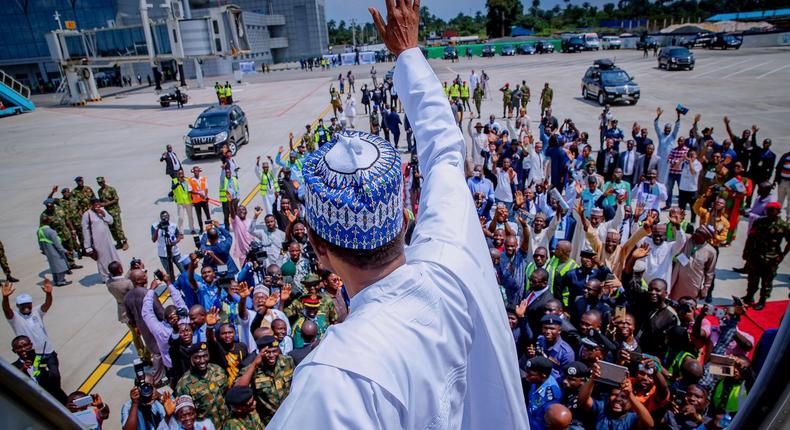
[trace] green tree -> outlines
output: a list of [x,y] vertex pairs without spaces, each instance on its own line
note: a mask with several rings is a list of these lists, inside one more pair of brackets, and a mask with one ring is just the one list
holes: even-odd
[[489,37],[504,37],[510,34],[510,28],[521,16],[523,12],[523,7],[520,0],[487,0],[487,15],[486,30]]

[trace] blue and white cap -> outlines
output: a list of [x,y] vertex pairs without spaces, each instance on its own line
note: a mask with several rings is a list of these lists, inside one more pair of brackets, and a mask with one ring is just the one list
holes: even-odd
[[305,158],[302,171],[306,188],[306,219],[310,227],[323,239],[342,248],[353,249],[373,249],[383,246],[397,237],[403,226],[402,176],[400,155],[389,142],[375,135],[355,130],[346,130],[335,134],[332,140]]

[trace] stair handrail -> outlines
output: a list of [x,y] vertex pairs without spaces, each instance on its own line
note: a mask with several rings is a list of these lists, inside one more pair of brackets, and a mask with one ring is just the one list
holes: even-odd
[[30,98],[30,89],[6,73],[2,70],[0,70],[0,82],[7,86],[19,94],[23,97],[29,100]]

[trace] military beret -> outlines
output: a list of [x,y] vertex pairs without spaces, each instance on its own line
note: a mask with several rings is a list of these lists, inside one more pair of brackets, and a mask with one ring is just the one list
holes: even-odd
[[226,393],[224,397],[227,404],[231,406],[241,406],[246,405],[253,396],[253,391],[250,387],[246,386],[234,386]]
[[597,256],[596,255],[595,251],[590,248],[586,248],[580,251],[582,252],[580,253],[581,257],[584,257],[591,258],[595,256]]
[[90,199],[90,203],[93,204],[99,203],[102,201],[99,199],[94,197]]
[[541,319],[541,323],[544,325],[559,325],[563,324],[561,319],[558,315],[550,314],[545,314]]
[[305,307],[310,308],[318,308],[320,305],[320,300],[315,296],[310,296],[302,299],[302,302]]
[[204,342],[198,342],[200,343],[195,343],[189,346],[185,351],[187,355],[191,357],[193,355],[204,351],[208,353],[207,344]]
[[551,373],[552,368],[552,364],[550,360],[545,357],[541,356],[537,356],[530,359],[525,363],[526,370],[531,370],[545,374]]
[[105,181],[105,178],[102,176],[98,176],[97,178],[96,176],[96,180],[99,184],[100,183]]
[[257,339],[256,342],[258,349],[261,349],[269,347],[275,347],[279,346],[279,343],[274,336],[269,335],[265,335]]
[[774,202],[770,202],[764,207],[767,209],[781,209],[781,203],[780,203],[776,201],[772,201]]
[[74,178],[75,182],[78,182],[83,181],[83,177],[82,176],[78,176]]
[[577,377],[581,377],[585,378],[590,376],[591,372],[588,366],[583,363],[579,361],[574,361],[569,363],[564,367],[563,372],[564,376]]
[[55,199],[53,198],[48,198],[44,200],[43,204],[46,205],[53,204],[55,203]]

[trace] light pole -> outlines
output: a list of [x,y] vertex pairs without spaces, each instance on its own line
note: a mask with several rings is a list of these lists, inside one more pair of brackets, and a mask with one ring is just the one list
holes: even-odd
[[161,76],[155,61],[155,49],[153,41],[153,38],[150,27],[150,23],[148,15],[148,9],[154,7],[146,2],[146,0],[140,0],[140,10],[146,44],[150,65],[151,65],[155,83],[155,90],[161,90]]
[[62,17],[61,16],[57,10],[56,10],[53,15],[53,17],[56,21],[58,25],[58,29],[61,30],[62,30],[62,25],[60,17]]

